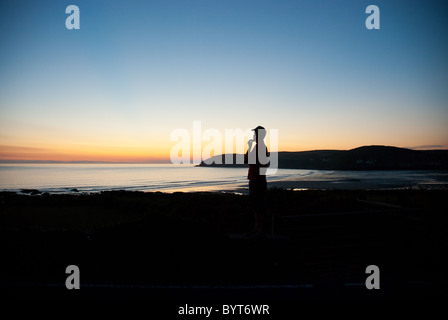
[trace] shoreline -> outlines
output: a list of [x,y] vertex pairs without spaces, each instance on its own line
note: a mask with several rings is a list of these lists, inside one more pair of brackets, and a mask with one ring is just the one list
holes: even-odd
[[[235,193],[247,192],[248,183],[246,169],[217,169],[205,167],[201,169],[195,168],[163,169],[162,174],[158,171],[154,177],[154,168],[148,168],[140,166],[122,167],[115,169],[93,170],[88,168],[71,168],[70,166],[63,170],[50,166],[38,170],[31,168],[0,172],[0,177],[2,181],[0,191],[9,191],[21,193],[40,194],[44,193],[55,194],[86,194],[104,191],[118,190],[171,193],[176,192],[231,192]],[[370,170],[366,171],[332,170],[300,170],[286,169],[278,171],[275,175],[267,176],[268,187],[302,190],[307,189],[337,190],[412,188],[446,188],[448,184],[448,170]]]
[[[423,182],[395,181],[386,181],[351,179],[317,180],[291,179],[268,181],[268,189],[282,189],[295,191],[314,190],[398,190],[402,189],[417,190],[448,190],[448,182],[440,181]],[[156,192],[170,194],[178,192],[189,193],[198,193],[202,192],[219,193],[248,194],[248,184],[237,183],[233,185],[226,185],[191,187],[183,188],[151,189],[137,190],[134,188],[118,188],[89,191],[82,191],[82,188],[74,188],[68,187],[63,190],[52,191],[50,190],[29,188],[11,189],[2,189],[0,192],[7,193],[13,193],[25,195],[55,195],[59,194],[72,195],[84,195],[99,194],[103,192],[114,192],[119,191],[152,193]]]

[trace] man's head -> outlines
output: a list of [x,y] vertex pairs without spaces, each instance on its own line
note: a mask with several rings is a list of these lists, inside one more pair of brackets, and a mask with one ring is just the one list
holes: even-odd
[[264,127],[262,126],[258,126],[254,129],[251,130],[254,131],[254,139],[257,143],[258,141],[259,138],[262,142],[266,136],[266,131]]

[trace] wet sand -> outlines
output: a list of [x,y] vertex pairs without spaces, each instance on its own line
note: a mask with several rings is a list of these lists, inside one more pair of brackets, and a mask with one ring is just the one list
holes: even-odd
[[312,189],[335,190],[354,190],[397,189],[401,188],[414,189],[448,189],[448,172],[444,171],[326,171],[321,172],[313,175],[312,180],[305,176],[295,179],[272,181],[268,185],[272,187],[290,189]]

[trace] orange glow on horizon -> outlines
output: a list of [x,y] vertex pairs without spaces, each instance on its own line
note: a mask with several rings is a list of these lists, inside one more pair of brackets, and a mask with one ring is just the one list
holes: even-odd
[[[106,162],[147,163],[165,163],[170,162],[170,152],[175,142],[164,147],[158,146],[150,148],[136,147],[91,146],[48,146],[36,147],[20,146],[0,145],[0,161],[50,161],[73,162],[89,161],[94,162]],[[299,148],[293,141],[286,141],[279,145],[278,151],[286,151],[291,152],[315,150],[347,150],[367,145],[392,145],[390,144],[378,143],[350,144],[331,143],[321,144],[310,142],[301,144]],[[413,147],[416,149],[446,149],[446,144],[444,145],[423,147]],[[393,145],[404,148],[414,148],[409,145]],[[214,155],[221,154],[220,150],[215,150]],[[193,148],[190,151],[190,157],[193,158]],[[269,141],[267,141],[268,149],[273,150],[269,146]],[[202,143],[202,151],[206,144]],[[222,153],[225,153],[223,145]]]
[[165,162],[169,161],[169,151],[161,149],[138,148],[108,147],[85,147],[69,149],[67,148],[43,148],[12,146],[4,146],[3,144],[0,148],[0,160],[15,161],[13,160],[24,161],[56,161],[71,162],[75,161],[122,162],[142,163],[153,162]]

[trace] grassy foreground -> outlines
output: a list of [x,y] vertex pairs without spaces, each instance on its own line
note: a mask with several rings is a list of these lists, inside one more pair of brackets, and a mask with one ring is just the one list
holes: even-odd
[[[131,290],[130,297],[166,299],[189,297],[198,298],[246,297],[249,293],[255,297],[283,299],[304,298],[431,298],[440,296],[445,281],[447,238],[447,222],[444,211],[448,203],[447,190],[306,191],[294,192],[281,189],[270,189],[268,199],[269,212],[274,218],[274,236],[257,239],[234,236],[251,230],[252,219],[247,196],[212,193],[177,193],[107,192],[89,195],[48,195],[30,196],[11,193],[1,193],[1,227],[4,246],[2,269],[2,283],[10,297],[66,297],[69,291],[65,289],[65,268],[72,263],[80,267],[83,284],[147,285],[148,290]],[[378,265],[382,273],[382,289],[376,292],[365,290],[365,267],[372,264]],[[293,289],[251,290],[213,290],[214,285],[297,285]],[[98,290],[91,288],[76,292],[79,297],[98,298]],[[179,290],[162,288],[175,285],[202,285],[204,289]],[[123,290],[101,290],[101,297],[123,297]],[[46,287],[41,284],[53,284]]]

